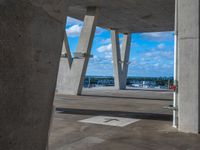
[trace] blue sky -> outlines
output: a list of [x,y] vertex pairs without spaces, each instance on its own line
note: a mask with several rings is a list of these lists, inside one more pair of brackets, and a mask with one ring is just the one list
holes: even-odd
[[[173,57],[174,49],[174,32],[154,32],[152,33],[142,33],[132,34],[131,52],[130,59],[130,63],[129,67],[128,76],[152,77],[166,77],[173,76],[173,63],[174,55]],[[110,37],[110,31],[108,30],[97,27],[94,40],[93,39],[92,53],[94,57],[90,59],[87,71],[87,75],[92,75],[113,76],[113,69],[111,47],[112,47]],[[68,17],[67,21],[66,30],[71,51],[71,53],[75,53],[83,23],[81,21]],[[123,35],[121,33],[118,38],[122,39]]]

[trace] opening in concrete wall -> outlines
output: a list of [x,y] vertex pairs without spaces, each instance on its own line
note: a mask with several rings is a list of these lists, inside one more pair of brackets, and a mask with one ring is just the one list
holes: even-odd
[[156,89],[169,89],[172,84],[173,84],[174,68],[174,32],[154,32],[150,33],[142,33],[132,34],[132,40],[130,58],[130,62],[129,69],[128,73],[127,86],[135,88]]
[[[83,21],[70,17],[67,17],[66,30],[67,38],[69,45],[69,46],[71,53],[72,57],[73,57],[75,52],[77,48],[78,43],[80,36],[81,31],[83,26]],[[62,53],[66,53],[65,49],[64,48]]]
[[[150,33],[138,33],[132,34],[129,61],[128,71],[127,78],[127,84],[126,82],[128,88],[157,89],[169,89],[173,85],[174,65],[174,32],[154,32]],[[90,60],[87,71],[86,77],[84,83],[85,88],[103,87],[114,86],[114,78],[112,48],[111,38],[110,31],[101,28],[101,32],[95,36],[92,49],[93,56]],[[123,34],[119,34],[120,51],[122,48],[123,38]]]

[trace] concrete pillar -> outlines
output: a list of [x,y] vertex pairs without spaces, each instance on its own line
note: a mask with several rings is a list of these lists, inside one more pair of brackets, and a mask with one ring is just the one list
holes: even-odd
[[114,74],[114,78],[115,88],[121,90],[127,89],[126,88],[126,83],[128,70],[129,60],[130,53],[131,39],[131,34],[124,34],[122,48],[120,51],[120,46],[118,32],[114,30],[111,30],[111,34],[112,48],[113,60]]
[[[64,14],[65,10],[60,7],[60,3],[56,0],[54,2],[46,0],[41,3],[33,1],[33,3],[29,1],[19,0],[15,1],[7,0],[0,2],[0,149],[5,150],[45,150],[47,145],[48,138],[48,134],[53,102],[60,55],[61,51],[65,26],[66,14]],[[63,5],[67,6],[68,5],[67,1],[63,1]]]
[[121,87],[122,80],[121,70],[122,71],[121,59],[120,46],[118,32],[115,30],[111,30],[111,34],[112,48],[113,63],[114,71],[114,80],[115,88],[120,90],[122,86]]
[[200,14],[199,7],[200,3],[199,0],[178,0],[178,57],[178,126],[179,130],[184,132],[199,133],[200,125],[200,113],[199,109],[200,105],[199,101],[200,99],[199,84],[200,79],[199,68],[199,61],[200,57],[199,52],[199,28],[199,12]]
[[74,95],[78,95],[81,94],[82,89],[85,76],[89,59],[91,51],[92,44],[95,32],[97,19],[98,9],[91,7],[92,8],[88,8],[84,19],[84,25],[81,32],[76,52],[72,62],[69,69],[67,64],[68,63],[65,59],[61,59],[61,61],[59,71],[59,75],[57,83],[57,90],[58,94]]
[[71,54],[69,45],[68,40],[67,34],[68,33],[64,32],[64,37],[63,48],[66,52],[66,58],[68,62],[67,63],[68,67],[71,68],[72,62],[73,58],[72,60],[72,55]]
[[128,72],[129,60],[130,55],[131,43],[131,34],[124,34],[123,42],[121,51],[121,55],[122,71],[122,78],[121,89],[126,89],[126,85]]

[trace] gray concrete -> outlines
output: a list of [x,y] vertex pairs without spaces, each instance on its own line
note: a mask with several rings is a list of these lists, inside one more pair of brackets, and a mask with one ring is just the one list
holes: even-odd
[[91,95],[89,96],[96,95],[103,95],[108,98],[109,97],[115,97],[119,96],[119,98],[143,99],[149,99],[166,100],[172,100],[173,98],[173,91],[168,90],[156,89],[137,89],[130,87],[126,87],[126,90],[116,90],[114,86],[113,88],[112,86],[110,87],[98,87],[87,89],[89,88],[83,88],[83,95]]
[[112,48],[113,64],[114,72],[114,76],[115,88],[117,89],[124,90],[126,87],[126,83],[128,70],[129,60],[130,51],[131,41],[131,34],[124,34],[122,46],[122,48],[120,48],[119,37],[118,31],[114,30],[111,30],[111,34]]
[[[83,96],[71,96],[57,95],[55,98],[56,113],[53,120],[53,126],[50,136],[50,150],[123,150],[164,150],[196,150],[200,149],[200,136],[182,133],[178,132],[177,129],[171,127],[172,123],[172,112],[161,107],[172,104],[173,93],[167,92],[130,90],[124,91],[120,91],[104,89],[99,90],[89,89],[83,89]],[[99,115],[134,118],[137,117],[141,119],[140,121],[122,128],[109,126],[81,123],[77,121]],[[137,98],[137,96],[142,96],[143,95],[153,98],[151,99]],[[158,99],[162,97],[165,98],[170,96],[172,100]],[[136,97],[133,98],[134,94]]]
[[178,126],[180,131],[196,133],[199,133],[200,129],[200,113],[199,106],[200,108],[199,102],[200,98],[199,87],[199,76],[200,78],[199,71],[199,43],[199,5],[200,5],[199,0],[179,0],[178,3],[178,110],[179,122]]
[[[57,93],[62,94],[73,95],[77,95],[81,94],[83,83],[85,76],[89,59],[90,57],[91,49],[94,36],[96,27],[96,23],[97,19],[98,9],[94,8],[89,8],[85,16],[83,29],[82,29],[77,48],[76,53],[79,53],[83,55],[85,55],[79,58],[73,58],[72,63],[71,61],[67,61],[67,59],[71,59],[71,56],[68,44],[67,43],[67,39],[65,39],[65,46],[67,53],[68,58],[61,58],[59,72],[59,74],[57,82]],[[71,64],[68,63],[71,62]]]
[[126,89],[126,85],[128,73],[128,67],[130,62],[129,61],[131,46],[131,34],[124,34],[122,46],[121,51],[121,64],[122,68],[121,72],[122,74],[122,78],[121,89]]
[[79,19],[83,20],[86,9],[89,6],[96,6],[100,8],[98,21],[97,25],[108,29],[113,28],[111,29],[116,29],[120,32],[124,33],[135,32],[145,32],[168,31],[174,31],[174,12],[175,0],[70,0],[70,6],[68,12],[69,16]]
[[120,46],[119,40],[118,31],[114,30],[111,30],[111,34],[112,50],[112,54],[114,75],[114,80],[115,88],[117,89],[121,89],[122,85],[121,86],[122,81],[122,77],[120,76],[122,76],[121,72],[122,68],[120,61],[121,61],[121,57]]
[[68,37],[66,31],[65,32],[65,33],[63,45],[62,50],[62,54],[66,55],[66,60],[68,61],[66,65],[64,66],[67,67],[69,70],[71,67],[73,59],[70,51],[70,47],[68,41]]
[[56,0],[52,1],[48,0],[41,3],[41,1],[25,1],[19,0],[15,1],[8,0],[4,1],[0,1],[0,150],[45,150],[48,138],[49,125],[53,102],[57,75],[60,55],[61,51],[66,17],[67,0],[60,1]]

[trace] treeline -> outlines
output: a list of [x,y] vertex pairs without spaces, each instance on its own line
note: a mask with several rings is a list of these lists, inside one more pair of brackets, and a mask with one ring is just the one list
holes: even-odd
[[[138,82],[144,82],[142,81],[151,82],[155,82],[156,85],[160,86],[164,86],[173,85],[173,79],[174,81],[173,77],[128,77],[127,80],[127,85],[131,85],[135,82],[137,81]],[[86,76],[85,78],[85,82],[83,83],[88,84],[97,84],[100,82],[98,81],[103,81],[103,80],[112,82],[114,85],[114,78],[110,76]]]
[[145,81],[155,82],[157,84],[155,85],[162,86],[168,86],[168,84],[173,85],[173,81],[174,81],[173,77],[128,77],[127,80],[127,85],[131,85],[133,81],[142,81],[140,82]]

